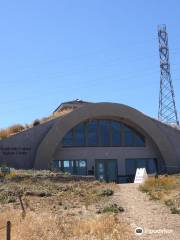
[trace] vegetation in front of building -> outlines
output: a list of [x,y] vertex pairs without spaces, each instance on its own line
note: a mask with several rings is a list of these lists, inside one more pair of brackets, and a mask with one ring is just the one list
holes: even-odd
[[146,192],[149,196],[151,200],[158,200],[162,202],[168,206],[173,214],[180,214],[180,174],[176,174],[178,175],[165,175],[157,177],[158,178],[153,177],[149,177],[144,183],[140,185],[139,189],[143,192]]
[[124,212],[124,208],[120,206],[119,206],[115,203],[105,206],[102,210],[102,213],[112,212],[113,213]]
[[[123,209],[113,199],[114,193],[119,190],[119,186],[113,183],[101,183],[97,181],[80,181],[71,180],[71,176],[64,175],[70,181],[61,182],[57,177],[59,173],[48,171],[19,170],[11,169],[10,173],[1,176],[0,189],[0,206],[3,210],[1,214],[0,223],[3,226],[6,221],[10,220],[12,224],[12,237],[16,240],[21,240],[52,239],[58,240],[61,239],[67,240],[72,239],[100,239],[128,240],[133,239],[130,227],[125,223],[120,221],[118,215]],[[98,214],[98,210],[101,210],[101,214]],[[2,236],[0,231],[0,240]]]
[[114,193],[115,192],[111,189],[104,189],[98,192],[100,193],[97,193],[101,196],[112,196]]

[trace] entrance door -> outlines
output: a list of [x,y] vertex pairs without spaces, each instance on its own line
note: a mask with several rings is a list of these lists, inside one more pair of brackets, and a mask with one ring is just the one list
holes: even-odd
[[117,182],[117,159],[96,159],[95,162],[95,175],[97,180],[103,181],[103,180],[107,182]]

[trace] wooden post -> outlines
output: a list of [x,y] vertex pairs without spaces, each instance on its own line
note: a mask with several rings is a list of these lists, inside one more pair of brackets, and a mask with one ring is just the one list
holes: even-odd
[[6,232],[6,240],[11,240],[11,222],[9,221],[7,221]]
[[25,213],[25,210],[24,205],[22,200],[22,196],[19,194],[18,196],[20,203],[23,213]]

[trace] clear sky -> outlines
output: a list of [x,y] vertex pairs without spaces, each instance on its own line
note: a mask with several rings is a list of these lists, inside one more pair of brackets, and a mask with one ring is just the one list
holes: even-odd
[[175,91],[177,108],[180,115],[180,29],[180,0],[174,0],[70,0],[32,0],[28,1],[20,0],[10,0],[8,1],[0,1],[0,86],[0,129],[15,123],[31,123],[34,119],[48,116],[62,102],[78,98],[89,101],[100,102],[115,102],[127,104],[153,117],[157,117],[159,90],[159,59],[157,33],[157,24],[166,23],[169,36],[169,41],[171,68],[172,77]]

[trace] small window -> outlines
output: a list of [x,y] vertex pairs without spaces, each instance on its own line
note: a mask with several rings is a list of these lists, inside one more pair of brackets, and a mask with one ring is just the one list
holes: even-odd
[[63,161],[63,169],[62,167],[63,172],[67,172],[71,174],[73,174],[73,164],[72,160],[67,160]]
[[84,160],[79,160],[79,166],[80,168],[85,167],[86,167],[86,161]]
[[70,161],[69,160],[65,160],[64,163],[64,168],[69,168],[70,166]]

